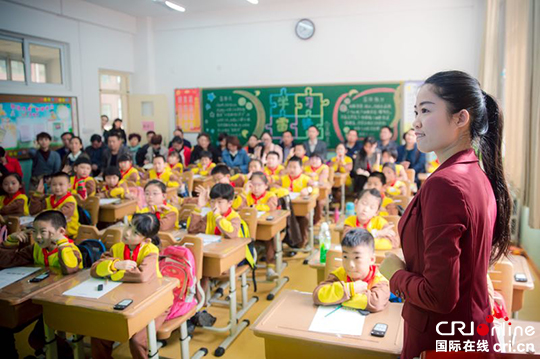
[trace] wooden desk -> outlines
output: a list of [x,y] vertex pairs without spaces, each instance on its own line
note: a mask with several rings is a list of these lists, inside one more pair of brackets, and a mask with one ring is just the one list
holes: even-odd
[[100,206],[99,211],[99,221],[109,223],[113,223],[124,218],[124,216],[128,216],[134,214],[137,209],[137,202],[134,200],[127,200],[125,199],[118,203],[103,205]]
[[[318,284],[325,280],[325,273],[326,263],[321,263],[320,260],[320,249],[316,250],[314,256],[309,260],[308,265],[312,268],[316,269],[317,273],[317,284]],[[332,243],[329,251],[335,251],[341,253],[341,245],[333,244]]]
[[334,176],[334,180],[333,187],[336,188],[341,188],[341,199],[340,212],[341,216],[344,216],[345,212],[346,190],[346,181],[349,174],[347,173],[335,173]]
[[178,195],[178,187],[167,187],[166,192],[166,198],[169,200],[171,200],[176,199],[177,201]]
[[317,194],[312,194],[307,197],[298,197],[290,202],[291,203],[295,216],[301,217],[308,216],[309,234],[309,240],[307,246],[304,248],[299,248],[289,249],[286,251],[305,252],[309,253],[308,257],[304,260],[303,264],[307,264],[309,260],[314,254],[314,228],[313,218],[318,196]]
[[[267,241],[274,240],[275,249],[276,271],[279,276],[280,277],[270,282],[275,282],[275,286],[267,296],[267,300],[273,300],[278,291],[289,281],[289,277],[282,277],[283,268],[283,256],[281,231],[285,229],[287,225],[287,219],[290,215],[290,212],[285,210],[277,210],[266,213],[259,218],[257,222],[257,232],[256,239],[258,240]],[[273,220],[268,220],[268,217],[273,217]]]
[[[145,283],[124,283],[98,299],[76,297],[63,295],[64,292],[90,278],[90,270],[84,270],[70,276],[60,284],[44,290],[32,299],[34,303],[43,306],[43,314],[47,339],[53,338],[55,330],[76,334],[79,340],[81,335],[94,337],[114,341],[125,342],[139,331],[147,327],[149,338],[149,351],[155,353],[157,349],[154,319],[167,310],[173,303],[173,290],[178,284],[178,280],[174,278],[158,278]],[[133,300],[132,304],[122,311],[114,310],[113,306],[122,300],[128,298]],[[76,356],[81,355],[82,351],[82,341],[76,340]],[[52,350],[46,350],[47,354],[56,351]],[[53,341],[53,347],[57,343]]]
[[197,174],[195,174],[194,177],[194,183],[193,188],[195,189],[199,186],[208,187],[214,184],[212,183],[214,182],[212,176],[201,176]]
[[[2,327],[14,329],[37,319],[42,314],[42,309],[40,305],[32,303],[31,299],[45,290],[59,284],[68,277],[61,274],[60,270],[53,268],[44,268],[39,271],[5,287],[0,290],[0,327]],[[30,283],[28,280],[37,276],[45,272],[49,271],[51,276],[37,283]]]
[[218,277],[231,268],[234,267],[245,258],[245,246],[250,243],[250,239],[246,238],[240,238],[238,239],[223,239],[219,242],[206,245],[203,248],[203,275],[209,277]]
[[[403,321],[401,317],[402,303],[390,303],[389,307],[381,312],[368,315],[364,323],[363,333],[360,337],[312,332],[308,330],[317,308],[313,303],[312,294],[286,290],[261,314],[251,328],[256,336],[264,338],[266,359],[301,358],[319,359],[334,358],[396,358],[401,352],[403,341]],[[371,337],[370,332],[376,323],[383,323],[388,324],[388,330],[384,338]]]
[[524,292],[527,290],[534,290],[534,277],[533,277],[526,259],[525,257],[517,255],[509,254],[508,259],[513,265],[514,271],[514,275],[518,273],[523,273],[527,278],[527,282],[517,282],[513,277],[513,293],[512,306],[511,311],[516,312],[520,310],[523,306],[524,300]]

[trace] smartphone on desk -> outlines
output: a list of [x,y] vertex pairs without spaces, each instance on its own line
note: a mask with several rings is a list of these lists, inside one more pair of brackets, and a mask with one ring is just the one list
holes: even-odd
[[30,283],[37,283],[42,281],[50,276],[50,272],[47,271],[29,280]]
[[371,332],[372,337],[373,336],[380,337],[384,337],[388,328],[388,325],[383,323],[377,323],[373,328]]
[[129,299],[125,299],[115,305],[113,308],[113,309],[118,310],[123,310],[129,306],[131,303],[132,305],[133,300]]

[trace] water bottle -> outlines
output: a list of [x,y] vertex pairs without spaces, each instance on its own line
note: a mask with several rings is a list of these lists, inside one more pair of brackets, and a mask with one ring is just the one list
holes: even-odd
[[323,222],[321,225],[319,234],[320,252],[320,263],[326,263],[326,257],[327,253],[330,248],[331,244],[331,238],[329,228],[329,226],[327,222]]
[[352,216],[355,215],[355,206],[353,202],[347,202],[346,205],[346,217]]

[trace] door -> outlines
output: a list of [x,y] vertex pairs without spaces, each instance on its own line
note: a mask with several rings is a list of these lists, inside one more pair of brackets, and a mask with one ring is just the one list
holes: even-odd
[[152,130],[163,136],[163,145],[167,146],[172,132],[169,121],[167,99],[166,95],[129,95],[129,110],[128,125],[130,133],[139,133],[143,139],[141,143],[145,143],[146,136],[146,132]]

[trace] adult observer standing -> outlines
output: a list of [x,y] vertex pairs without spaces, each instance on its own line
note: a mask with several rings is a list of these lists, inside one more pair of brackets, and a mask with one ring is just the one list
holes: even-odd
[[[494,98],[482,91],[477,80],[462,71],[439,72],[428,79],[418,93],[415,109],[417,115],[413,125],[417,138],[418,148],[423,152],[434,151],[442,164],[428,179],[411,202],[399,223],[399,230],[405,262],[394,255],[387,255],[380,268],[382,274],[390,280],[391,291],[405,300],[402,315],[405,321],[402,359],[408,359],[419,356],[422,351],[436,349],[436,341],[486,341],[491,351],[497,340],[491,333],[491,324],[485,320],[491,313],[487,282],[488,267],[506,253],[509,243],[509,221],[512,204],[504,174],[501,151],[503,128],[502,112]],[[468,331],[473,321],[474,332],[473,336],[465,336],[456,330],[454,335],[442,336],[437,333],[437,323],[444,322],[440,327],[441,332],[448,333],[452,322],[463,321]],[[481,324],[488,324],[489,333],[483,336],[475,329]],[[477,146],[482,160],[483,171],[472,145]]]

